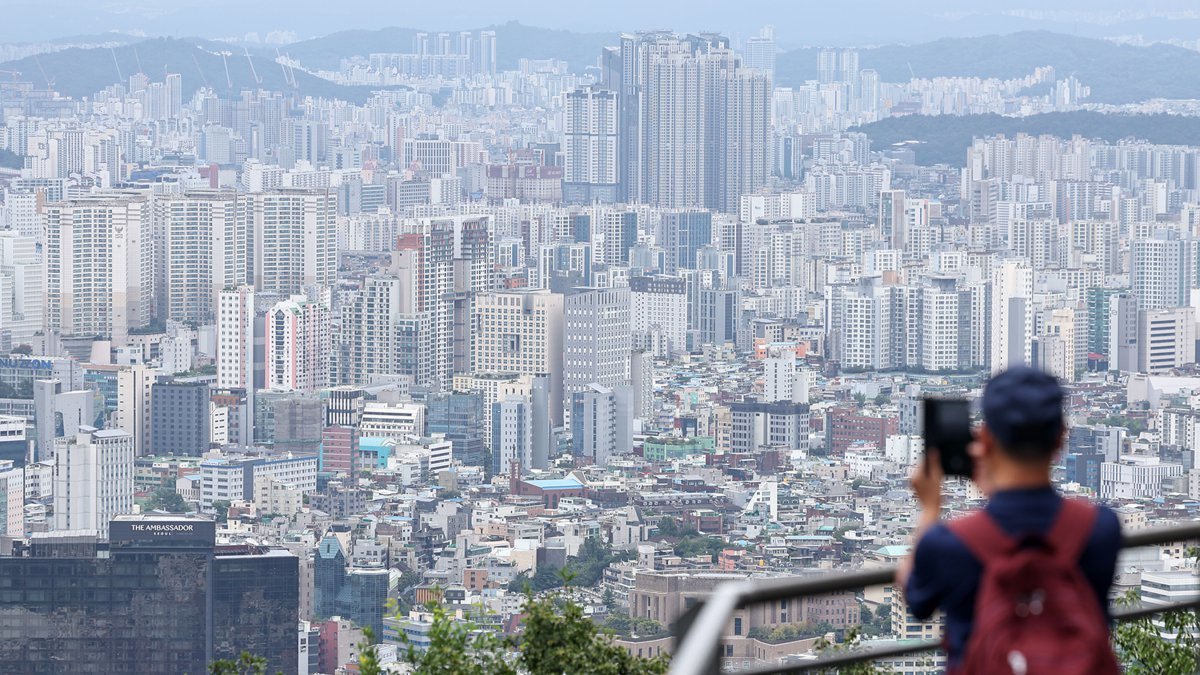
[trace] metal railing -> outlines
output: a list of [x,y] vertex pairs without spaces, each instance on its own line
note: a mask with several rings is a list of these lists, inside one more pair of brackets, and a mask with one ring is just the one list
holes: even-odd
[[[734,612],[759,603],[839,592],[892,583],[896,572],[895,566],[876,569],[812,577],[739,581],[723,584],[706,600],[691,607],[676,624],[676,646],[668,675],[713,675],[720,673],[722,638]],[[767,666],[760,669],[737,671],[743,675],[763,675],[781,673],[798,673],[931,651],[941,648],[941,641],[920,640],[886,647],[860,649],[837,653],[800,663]],[[1121,548],[1134,548],[1200,539],[1200,521],[1168,527],[1156,528],[1125,534]],[[1176,610],[1200,607],[1199,597],[1173,604],[1117,608],[1113,613],[1114,620],[1125,621]]]

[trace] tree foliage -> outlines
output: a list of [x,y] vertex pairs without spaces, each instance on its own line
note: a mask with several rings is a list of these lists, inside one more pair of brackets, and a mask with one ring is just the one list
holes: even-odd
[[604,569],[620,557],[613,553],[611,546],[593,537],[589,537],[582,545],[577,555],[568,557],[566,568],[559,568],[547,565],[540,566],[531,577],[526,571],[519,574],[507,585],[509,591],[539,593],[562,587],[569,581],[575,586],[588,588],[596,586],[602,578]]
[[[830,642],[824,637],[817,640],[816,651],[820,656],[827,657],[843,653],[856,651],[862,649],[862,634],[855,628],[851,628],[846,633],[843,641],[839,643]],[[857,663],[841,665],[834,669],[823,669],[816,672],[828,675],[874,675],[878,673],[892,673],[891,669],[880,666],[870,661],[862,661]]]
[[713,561],[719,553],[728,546],[727,542],[720,537],[692,534],[682,537],[675,545],[674,550],[675,554],[685,558],[708,554]]
[[150,499],[147,503],[147,508],[151,510],[159,510],[166,511],[170,513],[187,513],[189,510],[187,503],[177,491],[171,488],[163,486],[156,489],[152,494]]
[[[1194,609],[1169,612],[1153,617],[1147,617],[1119,623],[1114,630],[1113,639],[1125,673],[1133,675],[1184,675],[1196,673],[1200,665],[1200,612]],[[1125,604],[1136,604],[1138,599],[1135,591],[1130,591],[1121,602]]]
[[[507,658],[510,647],[509,641],[490,632],[478,630],[472,622],[459,620],[453,616],[441,605],[434,604],[429,607],[432,617],[429,632],[429,646],[423,650],[409,643],[405,652],[405,660],[413,665],[415,672],[424,675],[517,675],[517,671],[509,662]],[[371,660],[375,658],[373,646],[363,650],[364,655],[369,653]],[[379,671],[374,673],[363,670],[361,675],[376,675]]]
[[1200,143],[1200,128],[1188,117],[1164,114],[1146,115],[1124,114],[1107,114],[1094,111],[1074,111],[1045,113],[1021,117],[1010,117],[993,114],[928,116],[924,115],[894,116],[850,130],[864,132],[871,140],[873,148],[886,148],[896,143],[916,141],[913,147],[918,164],[929,165],[941,163],[962,167],[973,138],[1002,134],[1011,137],[1018,133],[1034,135],[1047,134],[1068,139],[1075,135],[1115,142],[1128,137],[1135,137],[1154,143],[1195,145]]
[[267,675],[267,658],[253,655],[244,650],[237,659],[224,659],[215,661],[208,666],[209,675]]
[[[504,638],[480,629],[471,622],[457,619],[440,605],[430,605],[429,648],[422,650],[409,643],[404,653],[405,659],[418,675],[560,675],[567,673],[586,675],[660,675],[666,672],[668,660],[665,656],[649,659],[633,656],[613,643],[610,636],[601,632],[577,604],[558,596],[538,600],[530,593],[524,604],[523,634],[518,639]],[[361,675],[378,675],[382,673],[373,643],[362,648],[359,665]],[[648,630],[662,628],[646,624]]]
[[811,624],[783,624],[776,626],[757,626],[748,632],[748,636],[770,642],[777,643],[822,636],[836,629],[830,624],[825,622]]
[[637,657],[612,643],[611,638],[598,632],[594,623],[587,619],[579,605],[556,597],[538,601],[530,597],[525,604],[524,632],[520,644],[520,663],[529,675],[560,675],[564,672],[597,675],[655,675],[667,672],[668,661],[664,656],[648,659]]

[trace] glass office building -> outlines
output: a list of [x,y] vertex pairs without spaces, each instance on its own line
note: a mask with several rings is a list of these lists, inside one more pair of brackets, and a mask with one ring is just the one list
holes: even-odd
[[270,671],[297,672],[298,560],[289,553],[255,546],[216,546],[214,521],[181,517],[123,516],[111,522],[107,545],[88,535],[60,534],[34,537],[29,546],[0,559],[0,659],[5,673],[203,673],[214,659],[235,658],[244,650],[268,658]]

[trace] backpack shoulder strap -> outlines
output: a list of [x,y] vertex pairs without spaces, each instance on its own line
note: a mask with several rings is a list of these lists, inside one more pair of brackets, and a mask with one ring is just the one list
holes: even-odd
[[991,560],[1004,556],[1016,548],[1017,542],[1003,531],[991,516],[983,509],[951,521],[946,525],[954,535],[960,539],[974,557],[985,567]]
[[1045,540],[1053,547],[1054,555],[1063,562],[1073,565],[1078,562],[1084,548],[1091,536],[1097,513],[1096,506],[1083,499],[1070,499],[1064,498],[1058,515]]

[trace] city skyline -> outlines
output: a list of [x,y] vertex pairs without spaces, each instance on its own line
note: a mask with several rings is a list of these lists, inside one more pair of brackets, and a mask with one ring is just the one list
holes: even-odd
[[[987,504],[988,482],[948,481],[938,502],[910,491],[910,475],[925,462],[924,408],[929,398],[959,399],[979,424],[991,377],[1015,368],[1062,395],[1065,425],[1041,486],[1101,504],[1125,533],[1191,524],[1200,499],[1200,47],[1187,3],[1162,0],[1135,12],[1121,2],[963,5],[942,0],[855,9],[753,1],[746,6],[615,3],[600,17],[558,2],[414,8],[392,29],[395,7],[361,1],[320,16],[301,4],[128,1],[0,6],[0,617],[0,659],[18,672],[202,671],[245,650],[290,675],[320,675],[468,655],[533,671],[529,636],[553,620],[574,655],[649,673],[688,663],[674,639],[690,607],[737,580],[755,588],[873,573],[882,584],[738,609],[714,631],[714,656],[726,670],[778,669],[862,646],[895,672],[922,675],[947,663],[938,639],[958,624],[939,614],[917,620],[888,570],[909,556],[937,506],[956,516]],[[1109,600],[1136,596],[1147,607],[1188,595],[1195,569],[1185,546],[1156,543],[1122,554]],[[6,36],[7,25],[35,22],[22,41]],[[102,33],[111,23],[146,35],[128,39]],[[473,647],[440,643],[461,628]],[[1150,628],[1125,622],[1116,638]]]

